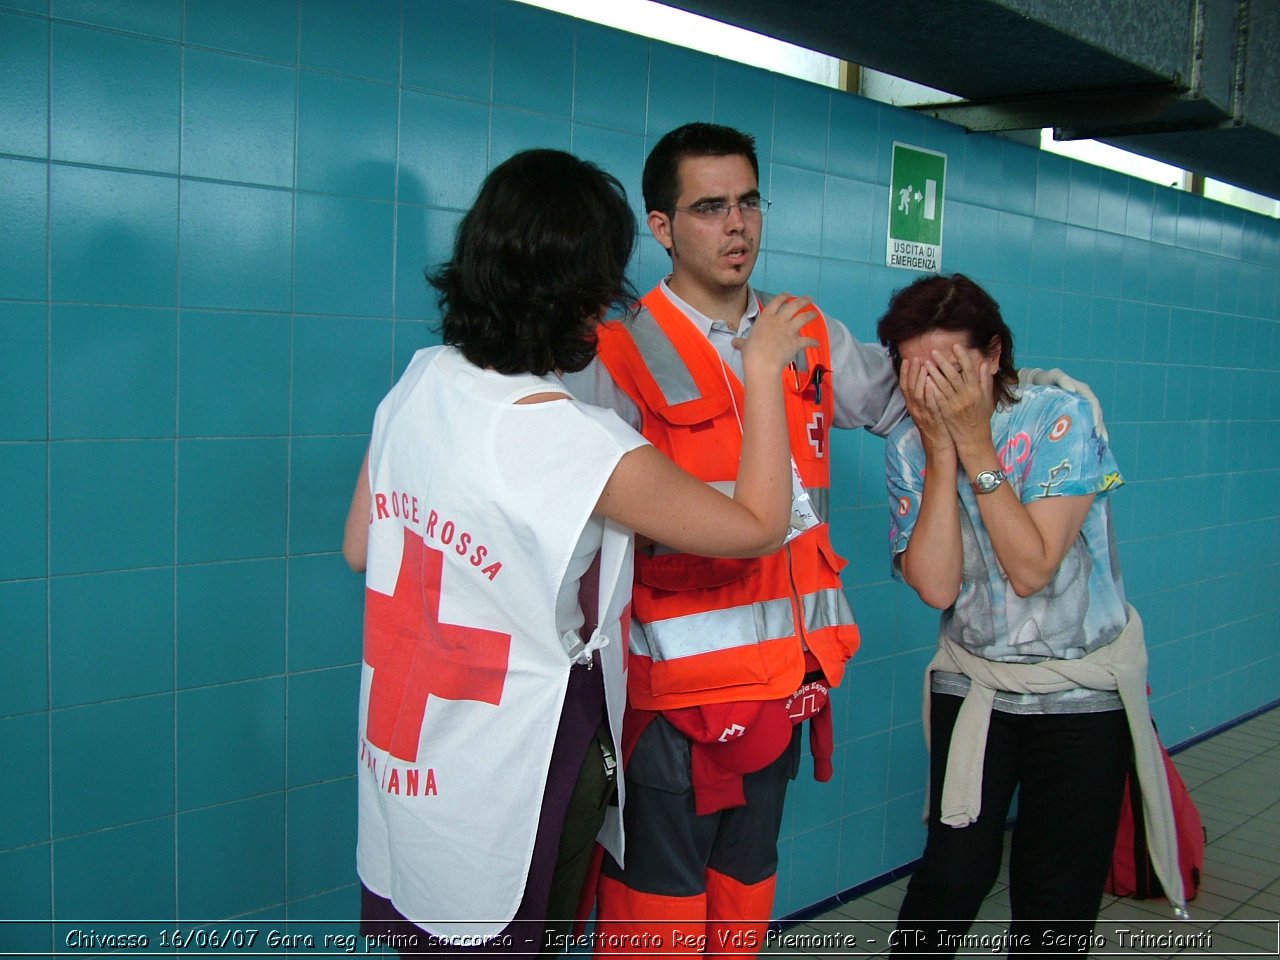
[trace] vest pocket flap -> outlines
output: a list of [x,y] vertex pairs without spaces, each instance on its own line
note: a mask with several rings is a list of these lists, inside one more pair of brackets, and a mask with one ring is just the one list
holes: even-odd
[[669,591],[687,591],[719,587],[738,582],[757,571],[758,561],[751,559],[710,558],[680,553],[649,555],[638,554],[635,559],[635,574],[638,581],[654,589]]
[[829,536],[825,535],[820,536],[817,543],[820,554],[824,557],[833,570],[837,573],[841,571],[848,565],[848,561],[837,553],[830,541]]
[[729,408],[730,397],[726,390],[719,393],[668,405],[663,402],[653,407],[655,413],[668,423],[675,425],[688,426],[709,421],[722,414]]
[[697,703],[713,703],[735,700],[734,686],[759,689],[757,685],[769,683],[771,675],[757,642],[747,644],[686,657],[654,662],[649,677],[650,691],[656,697],[678,697],[682,694],[703,694],[695,699]]

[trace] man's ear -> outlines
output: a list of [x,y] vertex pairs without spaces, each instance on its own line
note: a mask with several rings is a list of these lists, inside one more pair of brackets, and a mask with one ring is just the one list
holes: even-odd
[[651,232],[658,241],[669,253],[673,249],[673,244],[671,217],[667,214],[657,210],[649,211],[647,222]]

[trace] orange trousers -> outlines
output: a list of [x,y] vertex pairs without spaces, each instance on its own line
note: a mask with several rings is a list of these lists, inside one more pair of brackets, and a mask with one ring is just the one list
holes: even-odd
[[713,870],[707,870],[707,893],[688,897],[672,897],[635,890],[610,877],[602,877],[598,892],[598,917],[594,940],[596,955],[617,959],[654,953],[719,956],[756,956],[764,946],[775,892],[776,874],[756,884],[743,884]]

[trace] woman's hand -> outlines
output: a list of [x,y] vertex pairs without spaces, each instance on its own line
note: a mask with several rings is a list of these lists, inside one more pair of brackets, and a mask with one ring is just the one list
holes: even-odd
[[940,351],[933,351],[928,373],[929,380],[937,388],[939,413],[960,455],[975,448],[991,447],[990,421],[995,408],[993,385],[995,365],[978,350],[956,344],[950,357]]
[[901,363],[899,384],[908,412],[920,434],[927,458],[931,461],[938,456],[954,454],[954,445],[939,408],[940,394],[938,388],[932,381],[929,370],[932,365],[921,361],[904,358]]
[[816,339],[801,335],[800,329],[816,318],[817,312],[809,298],[780,294],[764,305],[751,327],[748,336],[734,339],[733,345],[742,353],[744,368],[749,364],[760,364],[764,369],[779,373],[792,361],[801,349],[819,344]]

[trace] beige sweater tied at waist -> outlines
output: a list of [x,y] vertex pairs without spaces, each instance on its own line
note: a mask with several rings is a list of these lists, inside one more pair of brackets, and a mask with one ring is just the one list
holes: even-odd
[[1141,793],[1148,849],[1154,870],[1178,916],[1186,916],[1185,894],[1178,862],[1177,836],[1163,755],[1151,721],[1146,686],[1147,656],[1141,619],[1134,608],[1129,605],[1127,625],[1111,643],[1080,659],[1019,663],[993,661],[978,657],[944,636],[939,637],[939,649],[925,671],[923,719],[926,742],[930,742],[930,710],[931,676],[934,671],[962,673],[972,681],[956,720],[946,766],[940,813],[942,824],[961,828],[974,822],[980,814],[984,755],[995,691],[1042,694],[1079,687],[1118,691],[1127,717]]

